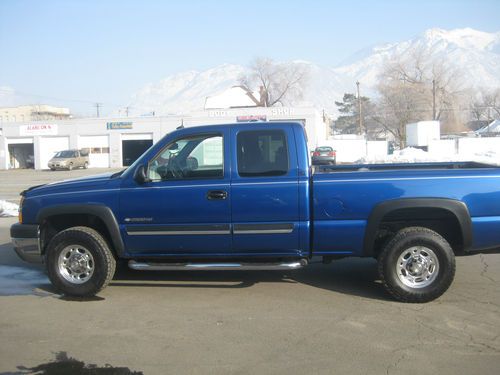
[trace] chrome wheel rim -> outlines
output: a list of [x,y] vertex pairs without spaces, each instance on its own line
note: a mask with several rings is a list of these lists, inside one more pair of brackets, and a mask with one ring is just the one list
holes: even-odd
[[439,262],[435,253],[429,248],[422,246],[414,246],[403,251],[399,257],[396,266],[396,270],[399,280],[405,285],[412,288],[423,288],[428,286],[434,282],[439,272]]
[[80,245],[71,245],[64,248],[61,252],[58,259],[58,269],[61,276],[67,281],[74,284],[82,284],[89,280],[93,274],[95,266],[94,259],[89,250]]

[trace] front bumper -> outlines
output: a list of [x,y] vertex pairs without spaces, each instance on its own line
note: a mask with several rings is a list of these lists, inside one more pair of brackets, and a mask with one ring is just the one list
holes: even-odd
[[56,163],[49,163],[48,165],[49,169],[68,169],[68,165],[64,164]]
[[39,229],[38,225],[23,224],[17,223],[12,225],[10,230],[12,243],[16,252],[21,259],[27,262],[34,263],[41,263],[43,258],[42,257],[39,236]]

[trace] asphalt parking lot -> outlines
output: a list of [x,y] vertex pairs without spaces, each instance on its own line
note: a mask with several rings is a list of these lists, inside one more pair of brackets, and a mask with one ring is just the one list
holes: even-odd
[[[376,264],[373,260],[345,259],[327,265],[315,264],[301,270],[290,272],[233,272],[159,273],[122,270],[98,297],[90,300],[72,300],[59,295],[52,289],[41,267],[24,263],[17,258],[10,244],[9,227],[17,218],[0,218],[0,373],[28,373],[19,366],[33,368],[67,356],[102,368],[107,365],[147,374],[334,374],[498,374],[500,367],[500,254],[458,257],[456,279],[448,292],[435,302],[418,305],[403,304],[391,300],[377,280]],[[18,192],[28,186],[102,171],[78,170],[68,172],[0,171],[0,199],[18,201]]]

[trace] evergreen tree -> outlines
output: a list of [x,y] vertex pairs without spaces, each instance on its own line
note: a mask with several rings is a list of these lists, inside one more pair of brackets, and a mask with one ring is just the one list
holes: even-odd
[[[349,134],[359,134],[360,131],[359,126],[359,106],[357,96],[351,93],[345,93],[342,102],[335,102],[340,115],[334,123],[334,133]],[[361,96],[361,103],[364,128],[368,125],[369,118],[373,110],[373,106],[368,97]],[[365,128],[361,130],[364,134]]]

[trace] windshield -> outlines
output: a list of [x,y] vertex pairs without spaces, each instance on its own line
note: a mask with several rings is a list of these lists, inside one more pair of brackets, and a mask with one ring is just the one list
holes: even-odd
[[55,154],[54,158],[67,158],[76,157],[76,153],[75,151],[71,151],[67,150],[65,151],[60,151]]

